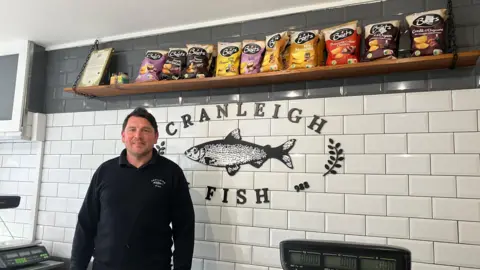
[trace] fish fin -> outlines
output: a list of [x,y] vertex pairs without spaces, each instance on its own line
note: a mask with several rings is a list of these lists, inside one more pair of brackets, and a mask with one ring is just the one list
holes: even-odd
[[277,149],[280,148],[280,155],[275,157],[276,158],[286,165],[288,168],[293,169],[293,163],[291,158],[289,154],[289,151],[295,146],[296,140],[297,139],[291,139],[286,142],[278,147],[277,148]]
[[232,165],[226,166],[227,173],[231,176],[235,175],[238,172],[240,168],[240,166],[236,164],[234,165]]
[[261,159],[261,160],[254,161],[249,164],[256,168],[259,168],[264,164],[266,160],[265,159]]
[[205,157],[204,160],[205,160],[205,164],[208,165],[212,165],[216,160],[212,158],[208,157]]
[[282,150],[288,152],[293,148],[296,142],[296,139],[293,139],[289,140],[282,145]]
[[290,156],[287,154],[286,154],[282,156],[282,161],[288,168],[293,169],[293,163]]
[[225,138],[225,140],[241,140],[242,138],[240,134],[240,130],[238,128],[234,130],[228,134]]

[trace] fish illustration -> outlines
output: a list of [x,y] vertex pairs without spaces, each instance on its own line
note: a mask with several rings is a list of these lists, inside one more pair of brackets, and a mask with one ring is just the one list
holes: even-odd
[[293,169],[293,164],[289,152],[295,145],[296,139],[291,139],[279,146],[273,148],[269,145],[263,146],[248,142],[243,141],[239,129],[235,129],[227,135],[224,139],[207,142],[194,146],[185,151],[185,155],[190,159],[206,165],[217,167],[225,167],[228,174],[231,176],[235,175],[240,169],[240,165],[249,164],[259,169],[268,159],[273,158],[277,159],[284,163],[288,168]]

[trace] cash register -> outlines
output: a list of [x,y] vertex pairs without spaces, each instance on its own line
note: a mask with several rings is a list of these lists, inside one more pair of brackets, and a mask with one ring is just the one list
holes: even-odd
[[281,265],[284,270],[411,270],[411,252],[407,249],[401,247],[386,245],[367,244],[352,242],[328,241],[298,239],[290,239],[280,242],[280,253]]
[[[57,267],[62,266],[64,262],[58,262],[50,260],[50,256],[45,247],[41,245],[41,242],[18,239],[20,240],[15,240],[0,242],[0,269],[36,270],[57,269]],[[0,209],[4,209],[15,208],[19,206],[20,200],[19,196],[0,196]],[[0,221],[3,222],[0,217]]]

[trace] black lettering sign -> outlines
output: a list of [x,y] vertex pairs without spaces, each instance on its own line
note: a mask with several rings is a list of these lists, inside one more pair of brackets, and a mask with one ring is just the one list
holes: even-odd
[[259,117],[263,117],[264,115],[263,108],[265,107],[265,103],[255,103],[255,111],[254,116]]
[[191,123],[191,118],[192,118],[190,114],[186,114],[181,116],[182,120],[183,120],[184,128],[188,128],[188,127],[193,125],[192,121]]
[[178,130],[176,129],[172,132],[170,129],[170,127],[174,125],[174,122],[169,122],[166,126],[166,133],[171,136],[174,136],[177,132]]
[[228,198],[227,200],[228,194],[229,189],[227,188],[222,189],[224,190],[223,198],[222,202],[224,203],[228,203]]
[[[268,188],[264,188],[260,189],[255,189],[256,195],[256,203],[258,204],[262,203],[261,199],[262,197],[264,199],[263,203],[268,203],[270,202],[268,198]],[[261,194],[261,191],[263,191],[263,194]]]
[[288,118],[290,122],[295,123],[299,123],[299,122],[301,118],[300,116],[296,116],[294,121],[292,118],[292,116],[294,111],[298,111],[299,115],[301,115],[302,111],[303,110],[296,108],[291,108],[293,109],[289,110],[288,114]]
[[[267,188],[263,188],[259,189],[255,189],[256,198],[256,202],[257,204],[266,203],[270,203],[269,198],[269,193],[268,195],[269,189]],[[247,202],[246,193],[246,189],[238,189],[236,193],[237,200],[237,204],[243,205]],[[207,189],[205,199],[211,201],[212,198],[218,187],[208,186],[207,185]],[[227,188],[223,188],[222,203],[228,203],[229,189]]]
[[246,196],[245,198],[246,190],[244,189],[238,189],[237,192],[237,204],[238,204],[242,205],[246,203],[247,201]]
[[207,194],[205,198],[207,200],[211,200],[211,198],[216,190],[216,187],[208,186],[207,187]]
[[199,122],[210,121],[210,118],[204,108],[202,108],[201,113],[200,119]]
[[310,129],[315,131],[316,133],[321,134],[321,131],[323,127],[327,121],[323,119],[322,118],[320,123],[318,123],[318,121],[320,118],[319,116],[315,115],[314,116],[314,117],[310,123],[308,127]]
[[278,117],[279,110],[281,106],[280,104],[275,104],[275,109],[274,113],[272,117],[273,118],[277,119]]
[[241,110],[242,112],[242,108],[243,102],[238,102],[237,105],[238,109],[237,112],[237,116],[246,116],[247,112],[245,110],[242,114]]
[[218,112],[217,118],[222,118],[222,114],[221,116],[222,113],[224,117],[228,117],[228,104],[224,104],[224,106],[222,109],[221,105],[217,105],[217,114]]

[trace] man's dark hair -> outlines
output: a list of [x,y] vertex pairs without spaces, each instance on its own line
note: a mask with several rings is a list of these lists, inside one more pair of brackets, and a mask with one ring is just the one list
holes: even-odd
[[155,117],[144,108],[142,107],[138,107],[128,115],[126,117],[124,120],[122,130],[124,131],[130,117],[134,116],[139,117],[141,117],[147,119],[154,129],[156,134],[157,132],[158,134],[158,126]]

